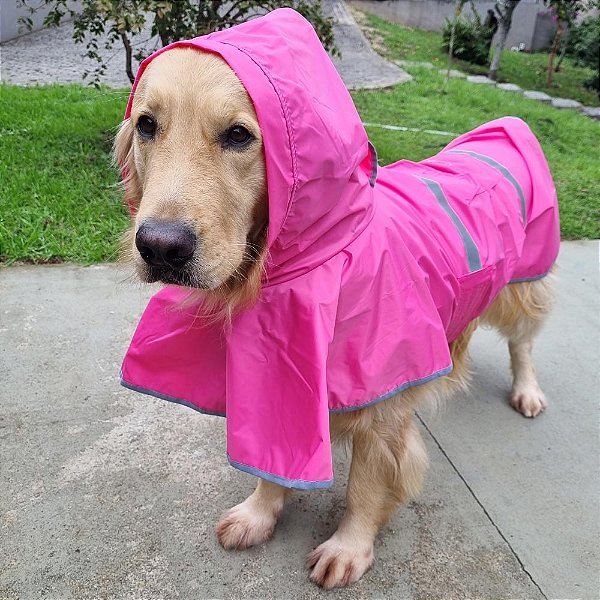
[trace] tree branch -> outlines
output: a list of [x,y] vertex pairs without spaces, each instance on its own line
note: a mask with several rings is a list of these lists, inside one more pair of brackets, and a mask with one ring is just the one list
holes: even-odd
[[120,32],[120,36],[126,51],[126,73],[131,83],[133,84],[135,79],[132,68],[132,47],[130,42],[125,32]]

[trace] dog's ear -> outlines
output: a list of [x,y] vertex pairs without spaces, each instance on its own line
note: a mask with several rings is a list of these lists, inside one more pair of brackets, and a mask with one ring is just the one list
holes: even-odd
[[113,148],[113,155],[114,163],[118,166],[121,171],[123,184],[125,189],[125,203],[127,204],[132,215],[136,212],[140,202],[142,189],[138,174],[136,169],[134,157],[133,143],[134,129],[130,119],[125,119],[122,123],[116,136]]

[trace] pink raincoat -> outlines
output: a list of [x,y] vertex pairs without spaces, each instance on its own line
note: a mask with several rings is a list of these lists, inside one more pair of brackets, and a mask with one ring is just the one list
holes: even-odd
[[[150,62],[160,53],[182,46],[219,54],[236,73],[253,100],[264,138],[269,204],[268,248],[270,257],[259,303],[235,316],[231,329],[202,321],[195,306],[179,306],[189,291],[169,285],[152,298],[139,324],[122,367],[123,385],[212,414],[227,415],[228,458],[232,466],[288,487],[318,488],[332,485],[329,413],[359,409],[384,400],[405,389],[452,372],[449,345],[470,321],[482,313],[506,283],[543,277],[554,263],[559,247],[558,210],[554,186],[541,148],[526,124],[517,118],[498,119],[456,139],[439,154],[418,164],[404,160],[379,170],[354,104],[310,24],[291,9],[282,9],[228,30],[167,46],[141,64],[133,90]],[[125,116],[130,116],[133,92]]]

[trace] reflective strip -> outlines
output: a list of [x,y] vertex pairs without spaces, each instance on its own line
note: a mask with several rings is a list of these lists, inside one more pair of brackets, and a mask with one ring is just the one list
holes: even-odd
[[376,182],[378,169],[378,159],[377,152],[373,144],[369,140],[368,145],[371,152],[371,174],[369,182],[370,186],[374,187]]
[[290,479],[270,473],[266,471],[235,461],[227,453],[227,458],[230,465],[237,469],[242,471],[287,488],[302,489],[322,489],[331,487],[334,483],[334,479],[319,481],[313,481],[297,479]]
[[520,200],[522,221],[525,225],[527,217],[526,206],[524,193],[522,188],[517,180],[507,168],[495,160],[487,156],[471,151],[449,150],[448,153],[468,155],[481,161],[491,166],[496,169],[512,184],[516,191]]
[[348,412],[357,411],[384,401],[411,387],[421,385],[440,377],[445,376],[451,373],[453,369],[453,365],[452,362],[449,366],[422,378],[406,382],[377,398],[361,404],[338,408],[329,409],[329,412],[334,414]]
[[204,410],[185,400],[169,396],[159,392],[132,384],[124,380],[121,372],[120,384],[124,387],[131,390],[163,400],[182,405],[192,409],[200,413],[208,415],[225,417],[227,414],[220,412],[216,412]]
[[553,270],[550,270],[540,275],[522,278],[518,278],[512,279],[507,283],[511,284],[515,284],[520,283],[537,281],[549,275],[552,271]]
[[469,272],[473,272],[482,268],[479,252],[471,236],[458,216],[448,202],[441,187],[437,182],[422,177],[418,178],[425,183],[436,198],[440,205],[449,217],[456,228],[463,242],[469,265]]

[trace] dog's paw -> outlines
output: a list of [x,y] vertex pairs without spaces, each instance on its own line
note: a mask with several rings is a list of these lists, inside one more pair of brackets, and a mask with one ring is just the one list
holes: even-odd
[[359,580],[362,576],[371,566],[374,560],[373,543],[359,544],[355,539],[353,544],[342,540],[335,535],[312,551],[307,558],[307,565],[312,571],[309,579],[326,589],[330,589],[338,587],[344,587]]
[[277,513],[258,509],[247,499],[246,501],[232,508],[223,515],[217,525],[216,532],[219,542],[225,549],[243,549],[263,543],[271,538],[277,521]]
[[512,407],[526,417],[534,418],[544,411],[547,406],[547,401],[543,392],[537,384],[529,384],[531,385],[520,387],[516,387],[512,390],[509,401]]

